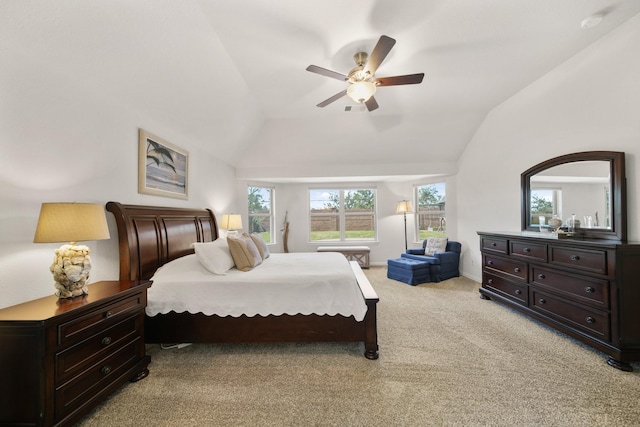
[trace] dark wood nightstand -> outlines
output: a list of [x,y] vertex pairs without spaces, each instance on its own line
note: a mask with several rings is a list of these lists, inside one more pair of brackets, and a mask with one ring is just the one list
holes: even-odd
[[46,426],[55,425],[69,425],[78,420],[124,383],[144,378],[148,373],[149,356],[145,354],[144,333],[144,312],[147,301],[147,288],[151,285],[151,281],[102,281],[88,285],[89,294],[71,299],[59,299],[53,295],[0,310],[0,425]]

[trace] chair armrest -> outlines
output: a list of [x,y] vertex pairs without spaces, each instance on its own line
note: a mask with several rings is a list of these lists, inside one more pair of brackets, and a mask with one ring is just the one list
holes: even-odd
[[434,256],[444,263],[449,262],[455,262],[459,261],[459,255],[458,253],[449,251],[450,252],[446,252],[436,253]]
[[424,255],[425,251],[424,248],[410,248],[406,250],[407,255],[408,254],[419,255]]

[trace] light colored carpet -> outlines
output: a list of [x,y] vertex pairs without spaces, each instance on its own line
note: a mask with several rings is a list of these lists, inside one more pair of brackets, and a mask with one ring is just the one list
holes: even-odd
[[363,344],[302,344],[194,345],[178,350],[163,350],[156,346],[148,347],[152,359],[149,378],[125,386],[81,421],[80,426],[640,426],[640,364],[634,364],[634,373],[623,372],[607,366],[605,355],[523,316],[495,302],[480,300],[477,283],[464,278],[413,287],[386,278],[386,268],[379,267],[364,271],[380,297],[378,316],[380,358],[374,362],[363,358]]

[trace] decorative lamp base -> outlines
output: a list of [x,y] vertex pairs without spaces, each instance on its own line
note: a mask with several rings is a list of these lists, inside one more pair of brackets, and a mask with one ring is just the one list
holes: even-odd
[[91,267],[90,250],[86,245],[80,245],[69,244],[62,246],[55,251],[55,257],[50,269],[53,275],[56,290],[55,295],[61,298],[71,298],[83,295],[88,294],[87,284]]

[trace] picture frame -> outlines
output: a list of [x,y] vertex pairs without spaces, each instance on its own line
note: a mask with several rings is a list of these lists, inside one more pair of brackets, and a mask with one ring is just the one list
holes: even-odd
[[138,193],[188,200],[188,165],[189,155],[187,151],[174,145],[163,139],[143,129],[139,129],[139,158]]

